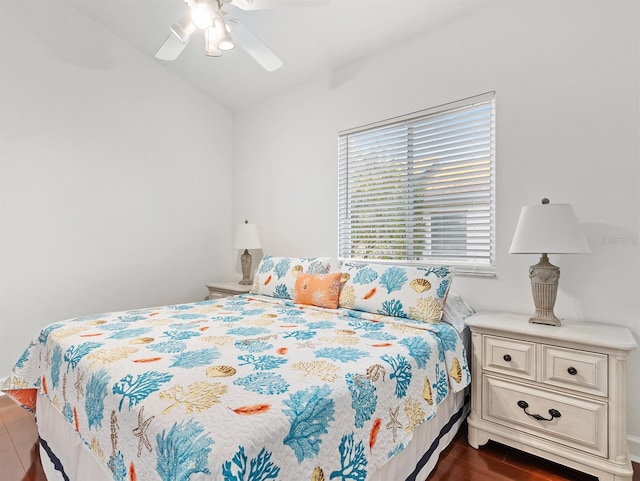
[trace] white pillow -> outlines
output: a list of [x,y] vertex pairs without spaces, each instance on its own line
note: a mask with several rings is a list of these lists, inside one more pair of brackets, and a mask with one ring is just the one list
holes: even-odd
[[454,293],[449,292],[444,308],[443,321],[450,324],[460,333],[466,328],[465,319],[475,313],[474,309],[460,296]]

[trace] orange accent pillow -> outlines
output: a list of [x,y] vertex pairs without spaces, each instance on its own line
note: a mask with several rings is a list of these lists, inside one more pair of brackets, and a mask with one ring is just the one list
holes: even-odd
[[318,274],[318,275],[303,273],[299,273],[296,278],[294,302],[298,304],[314,305],[320,307],[335,309],[338,307],[341,285],[341,272],[329,274]]

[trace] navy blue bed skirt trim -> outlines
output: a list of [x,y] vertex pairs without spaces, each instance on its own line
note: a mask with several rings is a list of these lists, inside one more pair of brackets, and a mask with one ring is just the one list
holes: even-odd
[[470,395],[465,396],[465,397],[463,406],[451,417],[445,426],[441,430],[438,435],[429,448],[423,455],[416,465],[416,467],[412,474],[407,477],[405,481],[416,481],[416,477],[420,471],[425,465],[433,454],[436,449],[439,445],[441,438],[447,434],[462,416],[470,400]]
[[51,449],[48,444],[46,440],[45,440],[40,437],[39,440],[40,444],[46,453],[55,469],[60,472],[62,476],[65,481],[69,481],[69,477],[65,474],[64,467],[60,460]]

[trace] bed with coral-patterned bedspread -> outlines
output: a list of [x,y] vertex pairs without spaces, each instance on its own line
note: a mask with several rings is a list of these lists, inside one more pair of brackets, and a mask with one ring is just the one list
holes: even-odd
[[416,427],[436,416],[439,405],[451,393],[461,391],[471,382],[465,349],[457,330],[445,322],[426,322],[342,308],[327,309],[255,293],[223,299],[82,317],[48,325],[33,339],[2,389],[31,409],[35,389],[52,404],[115,480],[215,480],[234,481],[367,480],[410,443]]

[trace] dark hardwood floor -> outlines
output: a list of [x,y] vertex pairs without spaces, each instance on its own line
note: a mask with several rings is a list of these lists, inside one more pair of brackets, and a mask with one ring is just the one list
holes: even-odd
[[31,414],[16,404],[7,396],[0,396],[0,481],[47,481],[42,469],[39,456],[37,428]]
[[[435,470],[431,474],[426,481],[597,481],[596,477],[562,466],[491,441],[477,450],[468,445],[466,438],[466,423],[452,444],[443,452]],[[633,463],[634,472],[633,481],[640,481],[640,464]]]
[[[436,468],[429,477],[427,481],[594,481],[596,478],[492,442],[478,450],[471,448],[466,441],[466,429],[463,428],[454,441],[442,455]],[[21,408],[6,396],[0,396],[0,481],[46,481],[40,462],[37,440],[37,430],[31,414]],[[633,481],[640,481],[640,466],[635,463]]]

